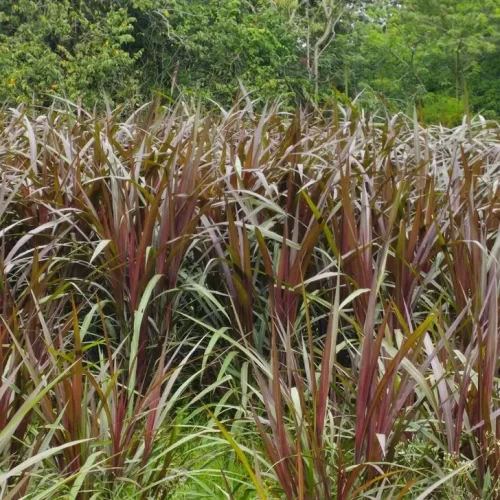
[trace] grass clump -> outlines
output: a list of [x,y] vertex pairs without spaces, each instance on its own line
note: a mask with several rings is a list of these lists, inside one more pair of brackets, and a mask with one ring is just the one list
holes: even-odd
[[290,498],[457,498],[497,498],[500,484],[499,323],[500,126],[478,119],[455,128],[422,128],[401,115],[379,119],[339,105],[326,115],[289,114],[272,105],[256,116],[249,104],[211,115],[150,105],[125,118],[118,109],[101,118],[67,102],[33,114],[19,107],[0,114],[0,486],[2,498]]

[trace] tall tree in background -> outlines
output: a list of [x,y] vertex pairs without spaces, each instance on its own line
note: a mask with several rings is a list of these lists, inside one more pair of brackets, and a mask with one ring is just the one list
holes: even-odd
[[302,33],[302,47],[305,47],[307,55],[306,60],[307,67],[314,83],[314,90],[316,95],[318,95],[319,87],[320,58],[330,46],[335,37],[337,29],[341,20],[348,10],[354,8],[354,2],[347,2],[344,0],[304,0],[292,2],[281,1],[281,5],[288,4],[290,12],[290,24],[297,23]]
[[133,40],[133,28],[134,20],[119,0],[104,2],[89,0],[47,0],[41,1],[21,0],[14,2],[10,0],[0,0],[0,101],[34,100],[38,102],[45,100],[50,102],[50,94],[63,94],[74,100],[83,96],[89,104],[102,99],[102,92],[107,92],[119,100],[129,99],[137,91],[137,84],[135,64],[139,53],[130,52],[128,46]]
[[[354,49],[364,54],[355,77],[361,88],[368,87],[401,104],[405,101],[411,103],[423,101],[431,114],[440,109],[449,114],[461,114],[468,109],[469,96],[477,108],[482,100],[476,98],[477,80],[474,75],[487,73],[485,63],[500,47],[500,9],[497,0],[404,0],[398,1],[378,0],[366,10],[366,15],[358,21],[355,31],[359,36],[357,45]],[[496,78],[492,78],[485,86],[497,86]]]
[[412,0],[405,11],[408,17],[406,25],[427,34],[427,39],[430,43],[426,48],[429,53],[435,46],[442,54],[442,59],[452,77],[456,100],[463,99],[467,112],[469,104],[469,92],[467,82],[471,73],[478,70],[487,54],[494,52],[500,40],[499,35],[500,8],[497,0]]
[[[297,34],[299,50],[306,52],[302,56],[308,70],[309,77],[312,81],[316,97],[320,95],[321,80],[328,85],[339,86],[339,80],[337,72],[342,60],[341,51],[335,50],[339,48],[339,36],[352,35],[351,27],[353,20],[358,17],[365,4],[370,4],[372,1],[350,0],[279,0],[278,5],[288,10],[289,23]],[[336,60],[337,64],[332,64],[332,59]],[[324,79],[320,76],[325,72]],[[323,59],[327,61],[322,65]]]
[[165,0],[156,2],[156,8],[151,11],[147,23],[154,28],[150,31],[140,28],[145,33],[144,42],[150,49],[143,52],[143,60],[152,87],[164,92],[171,87],[172,81],[186,96],[193,95],[207,97],[225,103],[232,100],[238,87],[238,80],[242,80],[250,90],[256,90],[261,98],[282,96],[286,99],[293,98],[295,91],[294,86],[300,78],[300,63],[296,55],[297,32],[288,26],[280,8],[272,2],[254,2],[239,0]]

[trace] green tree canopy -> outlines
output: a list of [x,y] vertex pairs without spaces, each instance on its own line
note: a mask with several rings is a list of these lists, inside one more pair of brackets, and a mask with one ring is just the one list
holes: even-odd
[[338,89],[352,98],[363,92],[361,100],[368,108],[383,104],[410,111],[416,103],[422,106],[428,121],[458,121],[469,107],[490,117],[500,116],[500,70],[496,62],[500,53],[500,7],[497,0],[156,0],[18,0],[0,0],[0,100],[4,102],[34,101],[49,102],[53,93],[75,100],[81,97],[90,105],[101,102],[103,91],[115,102],[150,99],[154,93],[171,99],[181,95],[228,105],[232,102],[241,82],[252,96],[261,100],[279,98],[292,108],[298,102],[311,101],[326,102]]

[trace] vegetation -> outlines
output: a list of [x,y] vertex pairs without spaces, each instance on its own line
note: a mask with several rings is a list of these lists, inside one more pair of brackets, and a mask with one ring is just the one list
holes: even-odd
[[500,485],[499,316],[500,126],[481,117],[454,128],[423,127],[400,114],[379,119],[350,104],[308,114],[302,110],[290,114],[275,104],[258,111],[248,97],[231,107],[204,115],[186,105],[145,105],[127,116],[121,108],[100,114],[61,99],[36,113],[19,105],[0,114],[0,496],[5,499],[196,498],[232,499],[498,498]]
[[473,111],[491,119],[500,117],[500,76],[497,61],[500,55],[500,13],[497,0],[111,0],[104,2],[95,0],[0,0],[0,102],[32,102],[50,105],[53,94],[76,100],[82,98],[89,109],[96,105],[103,109],[103,93],[114,103],[121,104],[132,99],[139,104],[150,100],[153,94],[170,103],[179,97],[230,106],[240,83],[263,102],[280,97],[289,111],[298,104],[330,103],[337,90],[352,98],[359,95],[365,109],[375,110],[386,107],[411,114],[416,103],[421,113],[420,119],[430,123],[444,121],[447,126],[458,125],[463,115]]
[[439,499],[500,499],[500,66],[500,7],[494,0],[0,0],[0,491],[1,500],[193,499],[264,500]]

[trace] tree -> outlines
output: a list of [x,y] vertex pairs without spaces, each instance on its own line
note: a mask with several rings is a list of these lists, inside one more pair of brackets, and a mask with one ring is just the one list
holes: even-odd
[[0,0],[1,25],[0,34],[0,100],[18,101],[23,100],[50,101],[50,94],[61,94],[73,99],[84,97],[87,102],[93,104],[98,100],[102,100],[102,91],[117,99],[122,100],[134,94],[137,90],[135,63],[139,53],[130,53],[127,47],[133,40],[133,19],[119,1],[112,0],[106,4],[96,1],[48,0],[41,2],[22,0],[15,2]]
[[421,102],[427,105],[451,109],[459,102],[467,111],[469,98],[476,106],[480,101],[475,95],[478,81],[473,76],[479,73],[484,74],[483,62],[498,49],[500,41],[499,9],[496,0],[473,1],[469,0],[405,0],[400,2],[381,0],[374,3],[367,11],[366,17],[358,21],[355,31],[361,34],[357,49],[364,54],[364,61],[356,76],[363,86],[371,88],[396,101],[413,103]]
[[171,100],[181,96],[227,105],[231,104],[242,83],[260,101],[279,98],[292,109],[299,102],[327,102],[337,89],[353,97],[365,91],[361,98],[362,105],[369,108],[383,105],[412,112],[415,103],[422,107],[428,120],[456,121],[470,107],[491,116],[500,116],[500,76],[496,61],[500,53],[500,10],[497,0],[107,0],[0,0],[0,101],[49,103],[54,93],[74,99],[83,98],[87,104],[102,102],[103,91],[115,102],[125,102],[133,96],[142,101],[156,94]]
[[161,3],[163,8],[156,8],[152,14],[154,27],[154,39],[147,42],[148,46],[154,46],[154,51],[144,51],[144,65],[150,69],[150,75],[155,73],[155,68],[161,68],[152,81],[152,85],[164,91],[170,87],[175,75],[175,86],[186,95],[205,96],[223,103],[231,102],[238,88],[238,80],[242,80],[249,90],[255,90],[262,99],[280,96],[290,100],[295,94],[294,88],[300,79],[301,68],[297,53],[297,33],[287,25],[285,16],[279,6],[269,2],[254,2],[239,0],[168,0]]

